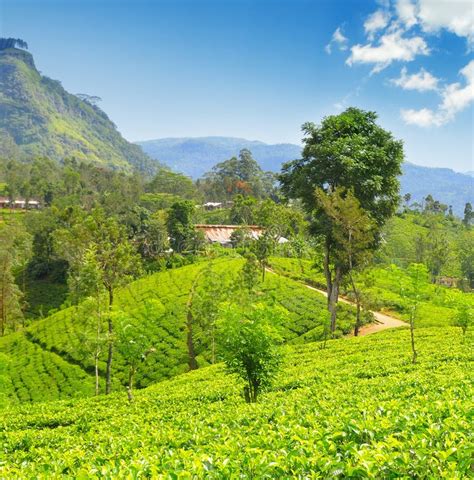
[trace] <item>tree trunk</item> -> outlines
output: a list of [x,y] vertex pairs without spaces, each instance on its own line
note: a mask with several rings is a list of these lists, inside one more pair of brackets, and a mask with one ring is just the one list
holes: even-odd
[[328,307],[329,309],[330,300],[332,289],[332,277],[330,267],[330,259],[329,248],[327,244],[326,245],[324,253],[323,264],[324,272],[326,280],[327,298]]
[[413,355],[412,359],[412,363],[415,364],[417,360],[417,352],[415,347],[414,326],[416,311],[416,305],[412,308],[412,312],[410,318],[410,326],[411,346]]
[[356,321],[354,329],[354,336],[358,336],[361,323],[360,321],[361,305],[359,292],[356,287],[353,277],[352,273],[351,271],[349,275],[354,295],[355,295],[356,300]]
[[96,341],[94,357],[95,357],[95,393],[97,397],[100,393],[100,384],[99,363],[99,359],[101,352],[100,337],[102,325],[102,313],[100,301],[100,293],[97,289],[96,293],[97,309],[97,320]]
[[135,371],[135,368],[131,367],[130,366],[128,383],[127,392],[128,400],[129,402],[133,402],[134,399],[133,394],[133,383]]
[[328,243],[326,241],[323,262],[324,272],[326,280],[327,298],[328,309],[330,313],[330,330],[333,334],[336,328],[337,314],[337,306],[339,290],[339,286],[341,277],[341,271],[339,267],[336,267],[335,275],[333,280],[330,264],[330,251]]
[[331,315],[330,324],[330,329],[331,333],[334,333],[336,329],[337,315],[337,307],[339,291],[340,284],[342,273],[340,267],[336,267],[336,270],[334,278],[332,282],[330,293],[328,299],[328,308]]
[[110,286],[108,289],[109,297],[109,304],[108,327],[108,332],[109,336],[108,341],[108,355],[106,367],[106,395],[111,394],[111,372],[113,356],[113,323],[111,313],[113,302],[113,290]]
[[95,356],[95,394],[97,397],[100,393],[99,376],[98,360],[99,362],[99,353],[100,352],[96,351]]

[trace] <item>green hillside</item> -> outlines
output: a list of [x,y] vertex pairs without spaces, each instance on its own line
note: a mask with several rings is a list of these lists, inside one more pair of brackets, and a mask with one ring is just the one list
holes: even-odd
[[[93,394],[93,357],[84,353],[83,343],[87,340],[85,333],[90,314],[82,305],[63,310],[45,319],[36,322],[22,332],[12,334],[0,339],[0,354],[5,355],[6,366],[3,370],[3,396],[7,402],[41,401]],[[116,306],[125,313],[135,314],[141,306],[157,302],[163,307],[164,315],[149,314],[143,317],[149,335],[157,349],[137,375],[137,386],[142,387],[187,371],[189,367],[189,353],[187,347],[187,305],[190,291],[199,273],[207,266],[206,261],[176,269],[158,273],[139,280],[119,292]],[[278,304],[288,312],[288,321],[284,327],[283,336],[286,343],[298,343],[318,340],[323,337],[323,324],[326,317],[326,301],[323,296],[290,279],[268,273],[264,282],[258,288],[258,302],[270,305]],[[229,288],[236,280],[243,263],[241,259],[225,259],[214,262],[212,267],[217,273],[224,288]],[[199,326],[194,326],[196,338],[195,343],[196,359],[199,367],[209,365],[210,359],[209,343],[200,337]],[[350,332],[354,323],[354,312],[351,306],[341,306],[340,319],[337,335]],[[120,353],[116,352],[114,364],[115,389],[126,382],[127,370]],[[100,372],[105,371],[105,355],[100,362]],[[195,283],[199,291],[201,279]],[[231,296],[229,301],[239,301]]]
[[390,331],[367,337],[330,341],[325,350],[314,344],[295,346],[287,352],[284,367],[273,388],[256,404],[246,404],[241,397],[237,381],[225,374],[221,365],[198,370],[158,384],[138,393],[134,405],[127,402],[125,393],[85,400],[7,407],[0,421],[0,477],[7,478],[206,478],[210,479],[233,478],[251,479],[300,478],[447,478],[451,480],[468,478],[472,475],[474,392],[471,344],[461,342],[459,329],[422,329],[417,335],[420,353],[418,365],[411,365],[409,351],[409,332],[405,330]]
[[[402,293],[403,289],[410,281],[406,270],[397,270],[384,266],[375,266],[368,269],[363,273],[357,276],[357,282],[366,299],[370,304],[372,309],[388,312],[404,320],[408,321],[410,317],[411,305],[409,300],[403,297]],[[458,306],[465,302],[474,308],[474,294],[469,292],[461,292],[460,290],[429,283],[425,286],[420,296],[418,308],[418,317],[415,328],[422,328],[436,326],[441,327],[452,325]],[[272,257],[271,266],[274,271],[289,278],[321,288],[325,288],[324,275],[314,267],[314,261],[290,258]],[[352,300],[353,294],[348,285],[344,285],[341,293]]]
[[10,48],[0,50],[0,157],[26,159],[43,156],[58,160],[68,157],[75,157],[80,160],[86,160],[128,170],[132,165],[142,170],[149,170],[154,163],[142,152],[141,148],[126,141],[120,134],[113,123],[102,110],[90,101],[85,101],[65,91],[60,82],[41,75],[36,68],[31,54],[21,49]]

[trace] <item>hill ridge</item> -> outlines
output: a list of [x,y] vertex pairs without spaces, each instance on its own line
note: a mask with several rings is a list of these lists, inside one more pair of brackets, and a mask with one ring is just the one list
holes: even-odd
[[132,167],[147,171],[153,170],[155,163],[137,146],[124,139],[106,113],[93,103],[67,92],[59,82],[41,74],[36,68],[33,55],[27,51],[15,48],[0,49],[0,157],[15,158],[26,160],[39,156],[46,156],[58,161],[70,157],[131,171]]

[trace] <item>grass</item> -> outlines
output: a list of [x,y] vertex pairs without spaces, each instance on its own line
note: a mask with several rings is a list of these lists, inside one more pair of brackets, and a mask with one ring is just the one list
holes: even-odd
[[282,372],[272,388],[262,396],[258,404],[246,404],[241,395],[242,387],[234,377],[227,376],[220,364],[185,374],[137,392],[135,404],[128,404],[125,393],[104,397],[11,407],[4,410],[0,422],[0,478],[171,478],[241,479],[306,478],[436,478],[463,479],[472,476],[474,403],[472,335],[462,344],[458,328],[435,329],[425,328],[417,333],[419,364],[410,363],[409,331],[403,330],[386,331],[373,336],[329,341],[326,350],[314,343],[288,347]]

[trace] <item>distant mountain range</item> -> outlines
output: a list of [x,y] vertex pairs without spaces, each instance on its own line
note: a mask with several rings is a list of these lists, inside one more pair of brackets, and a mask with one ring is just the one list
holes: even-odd
[[60,160],[66,157],[73,157],[131,171],[131,165],[145,171],[153,169],[156,164],[136,145],[129,142],[122,137],[114,124],[102,110],[94,104],[98,98],[85,95],[72,95],[63,88],[60,82],[41,75],[36,68],[33,57],[28,51],[16,48],[2,48],[0,52],[0,158],[17,158],[26,160],[38,156],[46,156],[53,159]]
[[[293,144],[267,144],[262,142],[230,137],[201,137],[195,138],[185,137],[183,138],[166,138],[141,142],[137,142],[149,156],[169,166],[173,169],[184,173],[194,178],[198,178],[212,169],[215,164],[238,154],[241,149],[248,148],[264,170],[279,171],[283,162],[299,158],[301,151],[301,147]],[[455,213],[462,215],[465,203],[469,202],[474,203],[474,196],[473,192],[474,180],[471,174],[461,174],[447,168],[436,168],[424,167],[409,163],[405,163],[403,167],[403,174],[401,178],[401,194],[410,193],[413,201],[419,202],[429,194],[441,202],[452,206]]]
[[183,138],[166,138],[141,142],[137,142],[150,157],[166,164],[176,171],[180,171],[196,179],[212,169],[215,164],[228,159],[238,154],[240,150],[245,148],[249,149],[264,171],[278,171],[282,162],[300,157],[301,147],[291,144],[277,144],[271,145],[258,141],[253,141],[240,138],[228,137],[215,137]]

